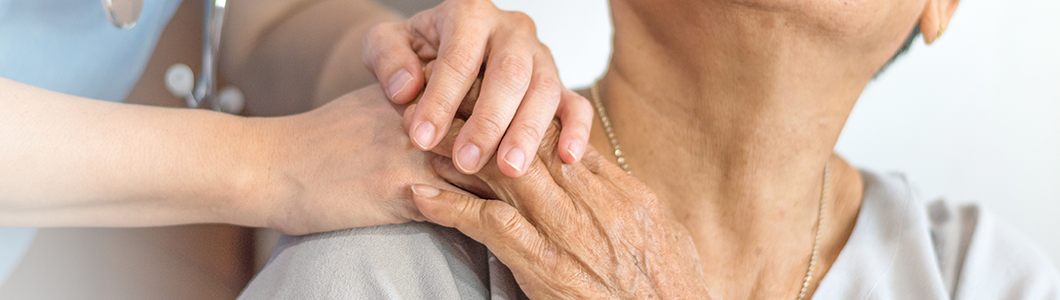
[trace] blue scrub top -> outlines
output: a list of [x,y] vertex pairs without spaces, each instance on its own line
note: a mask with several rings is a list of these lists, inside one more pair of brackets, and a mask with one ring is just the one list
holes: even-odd
[[[89,98],[117,102],[125,98],[141,75],[164,28],[180,4],[181,0],[146,0],[136,27],[126,30],[117,29],[108,21],[100,1],[71,0],[0,0],[0,77],[59,92]],[[32,240],[36,229],[29,228],[0,228],[0,284],[4,281],[15,267]]]

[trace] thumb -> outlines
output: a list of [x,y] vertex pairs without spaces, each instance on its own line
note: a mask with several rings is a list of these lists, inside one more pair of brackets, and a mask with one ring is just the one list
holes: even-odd
[[419,210],[430,222],[443,226],[454,228],[471,238],[487,246],[501,261],[510,266],[524,265],[528,258],[539,256],[544,242],[537,230],[512,206],[502,201],[478,199],[425,185],[415,184],[412,188],[414,201]]
[[408,32],[404,28],[402,23],[383,23],[372,28],[363,41],[364,50],[362,59],[366,67],[375,74],[391,101],[398,104],[404,104],[410,102],[418,95],[424,84],[425,80],[422,73],[419,56],[413,51]]

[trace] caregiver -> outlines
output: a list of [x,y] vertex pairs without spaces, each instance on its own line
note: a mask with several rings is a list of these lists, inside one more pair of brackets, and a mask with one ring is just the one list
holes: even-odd
[[[288,1],[262,3],[229,1],[220,69],[250,96],[248,106],[266,114],[299,114],[268,118],[247,118],[205,110],[164,108],[120,103],[136,83],[160,35],[181,1],[146,1],[137,25],[125,31],[111,26],[97,1],[0,1],[0,129],[0,227],[132,227],[200,223],[222,223],[271,228],[294,234],[422,220],[411,200],[408,186],[415,181],[447,186],[427,165],[422,149],[431,149],[447,128],[471,81],[452,81],[454,71],[478,73],[479,63],[469,66],[451,62],[446,43],[425,43],[434,52],[414,62],[385,57],[373,58],[369,63],[390,66],[385,96],[380,88],[339,97],[371,75],[361,62],[361,42],[371,25],[398,19],[397,15],[370,0]],[[487,125],[462,131],[462,136],[474,142],[481,157],[489,158],[499,145],[517,145],[524,149],[536,149],[544,131],[557,108],[571,103],[559,101],[560,85],[551,57],[517,42],[537,40],[499,27],[487,36],[506,42],[493,44],[497,59],[486,65],[484,90],[496,91],[476,109],[474,120]],[[444,77],[427,86],[418,113],[429,118],[439,134],[411,141],[398,127],[380,127],[374,121],[378,115],[397,112],[385,98],[404,104],[423,92],[425,83],[422,67],[440,57],[434,75]],[[0,281],[5,277],[32,236],[32,229],[5,229],[0,230]],[[573,116],[586,126],[573,129],[576,142],[585,145],[592,113]],[[455,29],[443,19],[420,22],[445,37]],[[509,124],[520,131],[505,136]]]

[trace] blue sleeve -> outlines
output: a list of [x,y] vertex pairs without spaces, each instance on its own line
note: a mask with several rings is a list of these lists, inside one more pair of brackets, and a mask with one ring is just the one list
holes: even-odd
[[[127,30],[120,30],[110,24],[99,1],[37,0],[30,1],[14,0],[0,0],[0,77],[59,92],[84,97],[117,102],[123,100],[135,84],[143,71],[164,28],[180,4],[180,0],[146,0],[137,26]],[[28,228],[0,228],[0,283],[6,280],[32,241],[36,229]]]
[[31,1],[0,0],[0,77],[59,92],[83,97],[117,102],[122,101],[135,84],[142,73],[164,28],[179,6],[181,0],[146,0],[136,27],[126,30],[117,29],[109,23],[100,1],[37,0]]

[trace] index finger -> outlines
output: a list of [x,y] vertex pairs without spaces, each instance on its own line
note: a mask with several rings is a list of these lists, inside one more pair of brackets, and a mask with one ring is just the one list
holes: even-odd
[[434,148],[447,131],[456,110],[478,76],[485,54],[490,26],[484,26],[479,19],[467,18],[452,18],[438,25],[440,45],[437,59],[423,95],[412,117],[410,136],[419,149],[428,150]]

